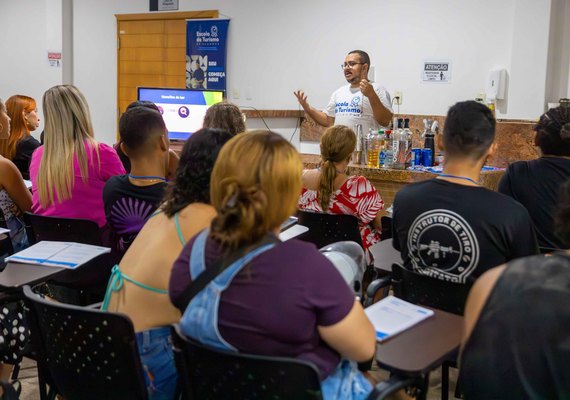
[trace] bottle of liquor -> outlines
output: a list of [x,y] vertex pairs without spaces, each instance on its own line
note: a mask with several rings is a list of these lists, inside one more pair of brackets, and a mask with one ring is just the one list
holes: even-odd
[[410,119],[405,117],[404,122],[404,126],[403,130],[402,139],[404,141],[405,157],[405,168],[409,167],[411,164],[411,159],[412,137],[412,133],[409,127],[409,123]]
[[381,142],[380,140],[379,133],[374,129],[370,129],[366,142],[366,159],[367,161],[366,166],[374,168],[378,168],[379,164],[379,155]]
[[393,159],[393,163],[392,167],[395,169],[405,169],[406,155],[406,144],[405,135],[403,127],[404,118],[398,118],[397,123],[397,128],[393,135],[392,145]]

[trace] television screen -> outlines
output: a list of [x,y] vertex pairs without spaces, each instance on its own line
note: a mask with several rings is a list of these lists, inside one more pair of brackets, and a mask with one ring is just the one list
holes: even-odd
[[223,91],[201,91],[184,89],[138,87],[138,100],[144,100],[153,102],[158,106],[169,132],[169,138],[172,140],[186,140],[193,133],[202,127],[205,114],[208,108],[212,105],[223,101]]

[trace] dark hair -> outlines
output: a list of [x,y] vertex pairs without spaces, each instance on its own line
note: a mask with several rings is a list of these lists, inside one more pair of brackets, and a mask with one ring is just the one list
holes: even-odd
[[535,141],[536,145],[540,147],[542,154],[562,156],[570,156],[570,108],[566,107],[557,107],[548,111],[541,116],[539,121],[534,128],[536,132]]
[[174,180],[170,182],[166,191],[164,204],[161,208],[167,216],[171,217],[177,212],[181,210],[191,203],[199,202],[209,204],[210,202],[210,177],[219,152],[223,145],[234,136],[228,132],[220,129],[202,128],[193,134],[186,142],[183,148]]
[[207,110],[204,118],[203,127],[206,128],[214,128],[226,130],[233,135],[243,132],[245,132],[246,129],[242,114],[238,106],[228,102],[220,102],[212,106]]
[[156,110],[156,111],[160,111],[159,107],[154,103],[150,101],[146,100],[138,100],[133,102],[128,105],[125,111],[135,107],[145,107]]
[[369,55],[365,51],[359,50],[355,50],[351,51],[347,54],[358,54],[362,63],[368,64],[369,68],[370,66],[370,59]]
[[470,101],[458,102],[449,109],[445,122],[442,141],[445,147],[446,157],[453,157],[458,156],[476,160],[482,157],[494,141],[496,121],[490,109],[484,105],[471,100]]
[[126,148],[128,153],[132,156],[147,149],[149,143],[166,132],[166,126],[160,112],[152,108],[144,106],[136,106],[127,109],[120,118],[119,125],[120,140]]
[[562,241],[566,248],[570,248],[570,180],[563,184],[559,193],[558,203],[554,217],[554,228],[556,236]]

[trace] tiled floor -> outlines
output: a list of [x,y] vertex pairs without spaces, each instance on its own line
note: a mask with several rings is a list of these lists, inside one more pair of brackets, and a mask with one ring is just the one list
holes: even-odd
[[[28,359],[24,359],[20,373],[19,378],[22,385],[22,392],[19,400],[35,400],[39,399],[39,394],[37,376],[37,372],[34,361]],[[430,376],[430,386],[428,392],[428,400],[439,400],[441,397],[441,377],[440,370],[435,370]],[[457,369],[450,369],[450,391],[449,398],[453,400],[453,391],[455,387],[455,383],[457,378]],[[371,372],[378,378],[383,379],[387,379],[389,375],[386,371],[374,370]]]

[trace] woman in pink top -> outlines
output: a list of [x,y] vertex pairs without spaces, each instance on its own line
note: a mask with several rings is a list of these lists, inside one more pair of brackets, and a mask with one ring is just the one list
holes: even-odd
[[30,167],[30,175],[32,182],[33,212],[40,215],[94,220],[102,228],[106,223],[102,195],[104,184],[112,176],[126,173],[115,151],[111,146],[95,141],[88,105],[83,95],[74,85],[59,85],[51,88],[43,95],[43,107],[45,123],[44,145],[38,148],[32,156]]

